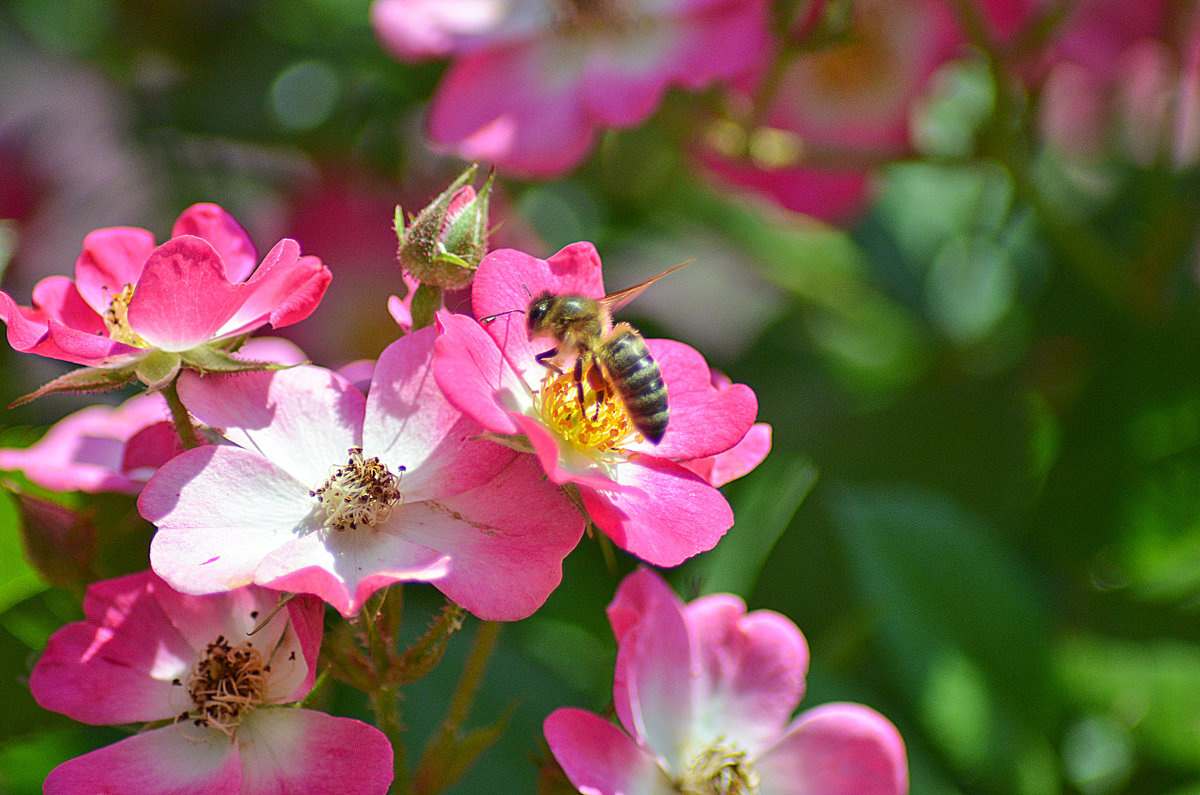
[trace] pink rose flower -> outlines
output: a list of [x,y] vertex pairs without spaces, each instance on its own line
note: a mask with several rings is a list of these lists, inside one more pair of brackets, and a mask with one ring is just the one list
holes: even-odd
[[276,708],[302,700],[313,687],[322,629],[323,605],[311,597],[296,597],[255,635],[248,634],[275,607],[278,593],[253,587],[205,597],[180,595],[149,571],[90,585],[84,601],[85,620],[65,626],[51,637],[29,680],[32,693],[41,706],[94,726],[149,722],[150,728],[114,744],[64,762],[50,773],[43,786],[47,795],[116,791],[128,795],[236,793],[386,793],[392,778],[392,749],[385,735],[367,723],[305,709]]
[[583,522],[559,488],[545,482],[532,459],[480,438],[482,429],[447,403],[430,372],[435,332],[431,327],[406,335],[383,351],[367,397],[336,373],[310,366],[282,371],[202,378],[188,372],[180,380],[179,393],[186,406],[203,422],[223,429],[231,444],[189,450],[162,467],[144,488],[138,504],[143,516],[159,526],[150,551],[153,570],[184,593],[211,593],[254,583],[286,591],[316,594],[349,618],[375,590],[397,581],[431,582],[450,598],[484,619],[515,620],[528,616],[541,605],[561,579],[561,561],[582,536]]
[[722,454],[746,437],[758,409],[754,393],[745,385],[714,386],[709,368],[700,353],[679,342],[652,339],[645,341],[666,385],[670,417],[665,434],[657,446],[640,438],[614,390],[609,390],[602,410],[578,411],[577,388],[571,371],[559,374],[537,362],[534,356],[551,346],[544,340],[529,341],[524,313],[532,296],[542,292],[603,297],[600,259],[591,243],[573,243],[545,261],[512,249],[496,250],[483,259],[473,285],[473,308],[477,317],[496,317],[484,325],[464,315],[440,314],[434,375],[449,401],[492,433],[526,437],[551,482],[576,486],[588,515],[618,546],[654,564],[670,566],[713,546],[734,521],[726,499],[709,483],[684,466],[688,462]]
[[[41,440],[26,448],[0,448],[0,470],[20,470],[34,483],[51,491],[137,494],[156,467],[181,449],[170,427],[166,401],[158,394],[134,396],[119,406],[93,405],[72,413],[51,427]],[[167,435],[165,439],[158,430],[149,433],[146,429],[165,423]],[[136,437],[135,449],[129,450],[128,443]]]
[[88,234],[76,263],[74,281],[61,276],[45,278],[34,287],[32,307],[19,307],[8,294],[0,291],[0,319],[6,323],[8,340],[14,349],[97,368],[121,368],[134,364],[156,350],[182,355],[207,343],[247,333],[266,324],[279,328],[306,318],[319,303],[332,275],[316,257],[301,256],[296,241],[282,239],[256,268],[257,254],[247,234],[227,212],[212,204],[196,204],[184,211],[175,223],[171,239],[156,248],[151,233],[143,229],[120,227],[101,229]]
[[717,80],[735,77],[762,65],[771,48],[764,0],[606,0],[602,2],[543,0],[525,3],[506,3],[495,0],[376,0],[371,9],[372,24],[385,48],[409,60],[440,55],[456,56],[432,98],[427,131],[435,142],[452,148],[465,159],[493,161],[499,168],[528,176],[547,177],[568,171],[585,158],[599,129],[631,126],[651,115],[668,86],[698,89]]
[[625,578],[607,612],[618,644],[613,703],[623,729],[592,713],[570,708],[556,710],[545,720],[544,731],[549,747],[575,788],[593,795],[670,795],[681,792],[821,793],[825,795],[902,795],[908,791],[906,755],[901,735],[885,717],[860,704],[826,704],[791,717],[804,692],[809,650],[801,633],[788,618],[765,609],[748,613],[741,598],[717,593],[684,605],[657,574],[642,568]]
[[960,52],[963,40],[947,4],[938,0],[860,0],[854,4],[853,28],[844,43],[796,57],[787,67],[765,116],[765,130],[752,131],[748,159],[729,158],[735,151],[704,155],[705,164],[719,177],[764,195],[787,209],[838,223],[852,218],[869,196],[871,166],[909,152],[909,116],[914,103],[922,96],[934,71]]

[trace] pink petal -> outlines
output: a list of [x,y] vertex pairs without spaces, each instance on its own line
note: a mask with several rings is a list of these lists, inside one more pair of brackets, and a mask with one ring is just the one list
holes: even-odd
[[44,795],[76,795],[80,793],[94,793],[130,795],[237,795],[242,791],[242,766],[236,746],[222,733],[208,729],[197,729],[185,721],[129,737],[117,743],[67,761],[52,770],[43,785]]
[[236,353],[237,358],[253,361],[266,361],[289,365],[295,365],[305,363],[309,358],[300,347],[293,342],[279,337],[262,336],[248,339]]
[[533,33],[550,21],[545,10],[496,0],[376,0],[371,7],[370,15],[372,26],[385,49],[405,61],[417,61],[454,52],[469,51],[513,37]]
[[109,339],[106,332],[100,335],[64,325],[51,318],[48,325],[50,350],[43,351],[40,347],[36,352],[55,358],[86,366],[112,368],[125,366],[134,362],[149,353],[151,349],[143,349]]
[[115,492],[136,494],[147,477],[130,477],[123,466],[126,444],[138,431],[163,419],[167,414],[166,404],[159,395],[138,395],[118,407],[94,405],[73,413],[51,427],[40,441],[25,449],[0,449],[0,469],[23,471],[30,480],[45,488],[55,491]]
[[152,568],[178,591],[195,594],[214,593],[255,582],[254,572],[263,559],[274,550],[296,538],[297,533],[311,533],[320,527],[320,520],[313,515],[314,501],[306,486],[275,465],[252,452],[225,445],[212,445],[185,452],[165,464],[145,486],[137,502],[141,514],[159,527],[150,547]]
[[529,455],[517,457],[491,481],[471,491],[420,504],[429,511],[423,518],[406,518],[399,531],[413,541],[449,553],[451,562],[448,573],[432,583],[450,598],[484,620],[520,620],[538,609],[562,579],[561,562],[578,543],[584,529],[584,519],[560,490],[544,480],[539,467]]
[[859,704],[828,704],[802,713],[779,741],[754,763],[761,780],[760,795],[903,795],[908,792],[908,775],[904,743],[896,728],[885,718],[873,710]]
[[226,437],[243,448],[256,451],[264,458],[288,472],[308,490],[324,484],[332,466],[346,463],[350,447],[362,447],[362,425],[366,402],[363,394],[339,376],[322,368],[302,366],[286,370],[203,377],[187,371],[179,381],[179,394],[186,407],[202,422],[223,430]]
[[119,471],[136,480],[138,491],[143,482],[151,476],[154,471],[184,449],[172,422],[167,419],[145,426],[130,436],[124,447],[119,467]]
[[520,394],[527,389],[503,358],[495,343],[478,323],[469,317],[441,312],[437,319],[439,335],[436,341],[433,373],[439,387],[452,405],[490,431],[507,434],[518,434],[521,430],[497,400],[496,393]]
[[[18,306],[7,293],[0,292],[0,318],[7,326],[7,339],[14,350],[35,354],[80,364],[90,364],[104,357],[99,355],[92,352],[98,350],[111,352],[111,348],[130,352],[136,349],[110,341],[102,319],[80,296],[73,282],[64,277],[54,276],[42,280],[34,287],[31,308]],[[83,353],[76,353],[62,348],[51,333],[52,324],[58,331],[58,335],[66,340],[68,350],[76,337],[82,338]],[[63,332],[64,324],[75,329],[69,332]]]
[[582,57],[565,49],[555,52],[556,39],[489,49],[462,57],[454,62],[443,77],[431,101],[427,123],[431,140],[453,148],[466,159],[487,160],[514,174],[543,177],[566,172],[586,157],[595,135],[594,122],[588,119],[576,87],[585,65]]
[[90,585],[83,604],[87,621],[69,624],[53,634],[30,676],[30,687],[39,705],[89,724],[114,724],[167,719],[190,707],[190,701],[181,687],[172,685],[172,679],[185,676],[196,658],[194,646],[180,633],[156,597],[155,588],[163,585],[148,571]]
[[680,775],[686,768],[694,740],[691,733],[697,707],[695,686],[699,670],[684,615],[679,604],[665,598],[649,600],[638,622],[625,632],[619,645],[614,680],[614,707],[623,725],[664,763],[667,770]]
[[102,317],[108,308],[108,302],[104,303],[103,307],[99,312],[91,307],[85,300],[74,283],[64,277],[53,276],[41,280],[35,285],[32,295],[32,302],[35,314],[46,320],[56,320],[63,325],[87,334],[107,336],[107,330]]
[[97,314],[102,315],[107,311],[113,297],[121,292],[127,285],[138,285],[145,264],[154,248],[154,237],[149,231],[139,228],[115,227],[93,231],[85,237],[82,251],[77,259],[75,267],[75,282],[80,294]]
[[806,642],[794,623],[778,613],[762,610],[747,613],[741,598],[728,594],[717,594],[696,599],[685,607],[685,616],[699,655],[701,674],[698,684],[697,707],[693,735],[711,739],[723,735],[754,756],[782,732],[804,692],[809,656]]
[[533,449],[546,475],[552,482],[560,485],[570,483],[582,486],[586,485],[607,492],[621,492],[636,488],[615,481],[611,476],[611,466],[602,464],[574,447],[555,432],[551,431],[542,421],[514,411],[511,416],[521,433],[525,435]]
[[450,566],[450,555],[414,542],[389,528],[420,524],[429,513],[425,503],[402,506],[395,510],[388,524],[360,532],[311,531],[294,538],[283,538],[277,547],[264,555],[254,570],[254,581],[279,590],[314,594],[348,618],[353,617],[371,595],[381,588],[396,582],[431,582],[445,576]]
[[257,261],[257,251],[245,230],[231,215],[215,204],[199,203],[189,207],[177,219],[172,230],[172,237],[190,235],[202,238],[212,245],[223,261],[227,278],[232,282],[241,282],[252,272]]
[[156,249],[149,257],[130,304],[128,315],[131,328],[150,344],[167,351],[183,351],[212,339],[217,331],[238,307],[236,286],[229,282],[220,255],[206,240],[187,235],[174,238]]
[[381,795],[387,792],[393,776],[393,751],[385,735],[377,729],[359,721],[306,709],[268,709],[256,709],[241,726],[237,735],[243,770],[242,792],[279,795]]
[[319,652],[323,632],[325,608],[323,602],[317,598],[300,593],[287,603],[286,610],[307,668],[307,674],[297,690],[289,694],[288,701],[298,701],[307,695],[314,686]]
[[596,715],[576,709],[565,708],[556,710],[547,717],[543,727],[547,744],[573,785],[586,795],[671,795],[676,791],[653,757],[614,725]]
[[330,272],[317,257],[299,255],[299,245],[291,239],[282,239],[268,254],[249,280],[237,286],[238,308],[221,326],[219,336],[229,336],[252,330],[268,322],[276,329],[305,319],[314,311],[324,294],[332,277]]
[[719,487],[752,471],[764,460],[771,448],[771,425],[764,423],[755,423],[739,443],[725,452],[709,457],[681,462],[684,467],[698,474],[715,487]]
[[660,458],[689,459],[710,456],[730,449],[744,438],[753,424],[757,411],[757,399],[752,389],[742,383],[723,388],[714,387],[708,366],[702,355],[689,346],[676,341],[655,339],[646,341],[650,351],[661,372],[667,389],[670,418],[666,433],[658,445],[645,442],[632,448]]
[[640,456],[616,467],[622,491],[601,491],[587,485],[580,486],[583,503],[590,517],[617,545],[649,563],[661,566],[673,566],[698,553],[712,548],[733,524],[733,514],[726,500],[718,491],[694,474],[671,462]]
[[363,430],[363,446],[367,455],[376,455],[394,471],[405,466],[401,485],[407,501],[414,502],[435,497],[442,499],[485,484],[516,456],[512,450],[478,438],[483,429],[448,402],[435,380],[432,367],[436,329],[426,328],[401,337],[381,354],[376,366],[368,399]]
[[661,609],[657,602],[665,601],[679,611],[684,609],[683,603],[662,577],[649,568],[641,566],[622,580],[612,601],[605,610],[618,645],[622,642],[625,634],[649,612],[656,609]]

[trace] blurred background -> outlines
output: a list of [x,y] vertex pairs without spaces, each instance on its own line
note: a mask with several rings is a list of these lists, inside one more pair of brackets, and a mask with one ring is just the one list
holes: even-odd
[[[622,313],[648,336],[677,337],[702,351],[714,367],[755,388],[774,449],[758,470],[725,488],[738,522],[716,549],[667,574],[684,597],[724,590],[791,617],[808,637],[813,659],[804,706],[858,700],[884,713],[906,738],[914,793],[1200,793],[1200,306],[1196,247],[1200,216],[1200,40],[1192,2],[906,0],[783,2],[770,7],[771,44],[754,79],[667,94],[649,117],[625,129],[600,129],[581,163],[536,179],[498,166],[492,243],[546,256],[574,240],[595,242],[614,291],[690,258],[696,263],[658,284]],[[395,263],[394,206],[416,212],[463,169],[452,145],[429,143],[425,115],[453,54],[416,63],[391,56],[371,27],[369,0],[4,0],[0,11],[0,286],[24,305],[39,278],[70,273],[86,232],[111,225],[143,226],[165,240],[177,214],[194,201],[215,201],[241,220],[262,252],[286,235],[330,266],[335,280],[317,313],[286,332],[315,363],[331,367],[378,354],[397,334],[385,297],[405,292]],[[610,701],[614,646],[603,611],[631,558],[611,572],[596,544],[586,540],[567,561],[564,583],[534,618],[506,627],[471,722],[482,727],[508,716],[507,732],[451,792],[535,791],[542,759],[541,719],[559,705],[601,709]],[[29,543],[44,517],[0,492],[0,720],[0,793],[32,793],[55,764],[124,736],[114,729],[86,727],[35,706],[25,679],[50,633],[80,616],[81,584],[50,574]],[[144,568],[150,532],[127,497],[66,495],[57,502],[86,511],[88,569],[104,577]],[[405,691],[404,712],[414,758],[441,718],[475,625],[473,619],[434,674]],[[22,447],[91,397],[53,396],[0,414],[0,447]],[[6,403],[70,368],[0,349],[0,401]],[[322,707],[370,719],[360,694],[331,688]],[[410,586],[409,605],[439,604],[436,591]],[[406,617],[416,634],[426,620],[415,605]]]

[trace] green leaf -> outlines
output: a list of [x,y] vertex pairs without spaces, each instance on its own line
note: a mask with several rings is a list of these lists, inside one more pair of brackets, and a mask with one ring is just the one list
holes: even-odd
[[879,638],[888,661],[888,672],[914,700],[919,720],[931,740],[960,771],[996,780],[995,791],[1044,792],[1029,782],[1057,779],[1052,765],[1046,763],[1049,744],[1044,728],[1057,710],[1048,688],[1047,607],[1037,595],[1036,583],[1018,558],[1005,549],[985,522],[944,497],[912,487],[839,486],[830,501],[833,524],[850,557],[853,582],[869,614],[876,620]]
[[22,544],[19,513],[11,496],[6,489],[0,491],[0,613],[4,613],[12,606],[48,588],[47,584],[27,561]]
[[235,373],[259,371],[271,371],[287,369],[293,366],[273,362],[246,360],[209,346],[200,346],[181,354],[184,365],[203,374],[212,373]]
[[1197,718],[1200,714],[1200,646],[1175,640],[1161,639],[1137,642],[1089,636],[1078,636],[1064,640],[1055,651],[1057,673],[1068,698],[1076,707],[1111,719],[1133,737],[1142,756],[1195,773],[1200,772],[1200,735],[1197,731]]
[[813,463],[795,454],[775,453],[737,485],[736,492],[732,499],[736,522],[726,538],[711,551],[700,556],[685,568],[683,578],[687,580],[699,579],[704,593],[726,592],[747,596],[751,593],[777,541],[788,526],[799,507],[816,482],[818,471]]

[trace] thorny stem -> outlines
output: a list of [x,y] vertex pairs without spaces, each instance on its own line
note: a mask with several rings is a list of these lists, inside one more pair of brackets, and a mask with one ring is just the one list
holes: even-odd
[[177,387],[177,376],[162,391],[170,410],[174,428],[186,450],[201,446],[203,443],[198,434],[188,411],[182,402],[178,394]]

